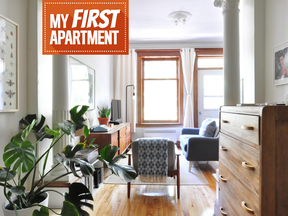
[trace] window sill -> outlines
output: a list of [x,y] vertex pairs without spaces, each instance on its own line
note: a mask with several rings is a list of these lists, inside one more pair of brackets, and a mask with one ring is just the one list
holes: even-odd
[[138,128],[153,127],[183,127],[183,124],[171,123],[143,123],[139,124],[136,124],[137,129]]

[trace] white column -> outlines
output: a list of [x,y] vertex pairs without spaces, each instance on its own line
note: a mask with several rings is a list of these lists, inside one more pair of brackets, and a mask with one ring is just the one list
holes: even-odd
[[[53,87],[52,118],[53,128],[57,128],[58,126],[54,124],[58,123],[63,122],[63,120],[70,120],[69,105],[69,56],[63,55],[53,55]],[[53,156],[57,153],[61,153],[65,146],[69,144],[69,136],[64,135],[53,148]],[[66,172],[65,168],[62,166],[58,166],[51,174],[48,179],[54,178]],[[69,181],[68,175],[66,178],[61,178],[60,181]],[[53,167],[57,161],[53,158]]]
[[222,15],[223,13],[224,35],[224,105],[235,105],[240,102],[240,71],[239,36],[239,0],[215,0],[213,4],[217,7],[221,7],[223,10]]

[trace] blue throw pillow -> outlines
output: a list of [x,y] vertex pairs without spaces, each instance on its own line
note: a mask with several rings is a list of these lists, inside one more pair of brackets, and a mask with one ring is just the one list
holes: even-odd
[[208,119],[206,119],[202,122],[201,127],[199,131],[199,135],[201,136],[210,137],[214,137],[214,134],[216,130],[216,122],[214,120]]

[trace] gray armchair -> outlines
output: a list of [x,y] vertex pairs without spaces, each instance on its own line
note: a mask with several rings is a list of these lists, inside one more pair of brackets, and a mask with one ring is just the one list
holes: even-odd
[[199,133],[199,128],[184,128],[181,130],[180,141],[180,145],[184,155],[187,160],[190,161],[189,170],[190,172],[192,164],[192,161],[218,161],[219,157],[219,140],[218,129],[216,130],[214,135],[217,134],[216,137],[210,137],[200,136]]

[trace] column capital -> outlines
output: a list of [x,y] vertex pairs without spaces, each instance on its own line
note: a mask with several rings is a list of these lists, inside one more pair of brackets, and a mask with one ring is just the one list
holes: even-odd
[[223,11],[227,10],[228,9],[232,9],[234,8],[239,9],[239,0],[214,0],[214,5],[215,7],[219,7],[223,9]]

